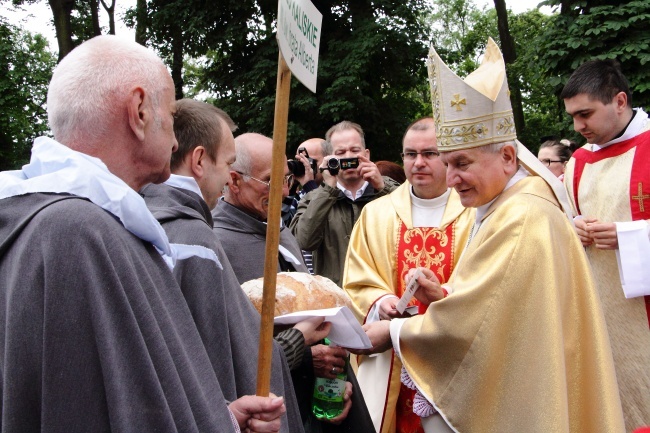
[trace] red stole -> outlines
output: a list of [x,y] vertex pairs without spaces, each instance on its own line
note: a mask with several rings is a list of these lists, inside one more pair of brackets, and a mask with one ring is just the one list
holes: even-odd
[[[454,261],[453,252],[455,223],[449,224],[444,230],[430,227],[420,227],[409,229],[400,221],[396,255],[397,259],[397,276],[398,286],[396,295],[401,297],[405,288],[404,279],[409,269],[417,267],[425,267],[432,270],[441,283],[448,281],[452,271]],[[396,410],[397,433],[424,433],[421,424],[420,417],[413,413],[413,405],[414,391],[401,384]],[[419,313],[424,313],[427,308],[414,298],[410,304],[419,306]]]
[[[650,130],[630,139],[609,146],[596,152],[592,152],[582,148],[574,152],[575,165],[573,181],[573,187],[577,212],[581,214],[578,201],[578,188],[585,166],[610,158],[620,156],[636,146],[630,177],[629,195],[632,221],[650,219]],[[646,310],[650,327],[650,296],[645,296]]]
[[614,144],[595,152],[589,151],[583,148],[577,150],[573,155],[575,162],[573,182],[573,187],[577,211],[581,215],[578,199],[578,188],[584,169],[586,165],[596,163],[605,159],[620,156],[636,146],[630,179],[629,195],[633,221],[644,219],[650,219],[650,130],[628,140]]

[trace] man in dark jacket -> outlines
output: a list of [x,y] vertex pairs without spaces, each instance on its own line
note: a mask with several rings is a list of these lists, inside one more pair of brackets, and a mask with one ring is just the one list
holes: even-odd
[[[383,177],[374,163],[370,159],[370,151],[366,149],[363,129],[357,124],[346,120],[335,125],[328,130],[325,138],[332,145],[333,155],[325,158],[321,166],[323,177],[323,182],[320,187],[312,191],[302,198],[290,227],[300,246],[304,250],[313,251],[313,261],[314,273],[329,278],[340,286],[342,282],[344,264],[351,232],[365,204],[374,199],[390,193],[398,187],[398,183],[387,177]],[[327,169],[330,158],[358,158],[358,168],[342,169],[333,174],[331,169]]]

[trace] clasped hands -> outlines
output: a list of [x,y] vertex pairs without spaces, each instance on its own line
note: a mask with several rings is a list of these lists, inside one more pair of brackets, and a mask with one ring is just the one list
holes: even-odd
[[599,249],[613,250],[618,248],[618,241],[615,223],[606,223],[600,222],[597,218],[589,217],[575,218],[574,221],[576,231],[582,243],[582,245],[586,247],[592,245]]

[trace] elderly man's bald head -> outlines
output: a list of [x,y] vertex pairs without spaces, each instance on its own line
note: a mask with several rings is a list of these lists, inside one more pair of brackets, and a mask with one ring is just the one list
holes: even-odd
[[[231,181],[224,197],[225,201],[261,220],[266,220],[268,215],[269,189],[270,178],[273,155],[273,142],[271,138],[255,133],[246,133],[235,138],[236,160],[231,169]],[[284,169],[285,175],[290,174],[284,156]],[[288,196],[288,187],[285,183],[283,190],[283,196]]]
[[101,159],[113,174],[119,177],[136,190],[148,183],[161,183],[169,177],[171,155],[177,144],[173,131],[173,116],[175,109],[174,84],[168,71],[156,54],[137,43],[105,34],[88,40],[69,53],[55,69],[49,88],[47,101],[49,122],[56,140],[73,149]]
[[55,69],[49,87],[47,99],[47,107],[49,123],[56,139],[64,144],[81,141],[87,141],[88,137],[93,137],[110,132],[110,121],[112,117],[118,116],[123,118],[120,108],[130,89],[136,86],[143,86],[156,101],[159,99],[162,79],[169,75],[164,64],[155,53],[139,44],[110,35],[94,37],[78,46],[63,59]]

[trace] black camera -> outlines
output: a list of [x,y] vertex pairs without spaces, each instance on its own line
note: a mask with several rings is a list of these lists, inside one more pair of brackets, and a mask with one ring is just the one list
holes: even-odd
[[322,172],[328,169],[332,176],[336,176],[340,170],[345,170],[357,168],[359,164],[359,160],[357,157],[351,158],[344,158],[338,159],[333,157],[333,158],[328,159],[326,168],[321,168],[320,171]]
[[[303,163],[299,160],[292,160],[287,161],[288,166],[289,170],[293,173],[296,178],[301,177],[305,175],[305,168]],[[310,157],[305,147],[299,147],[297,153],[302,154],[307,158],[310,164],[312,171],[315,177],[317,171],[317,161]]]

